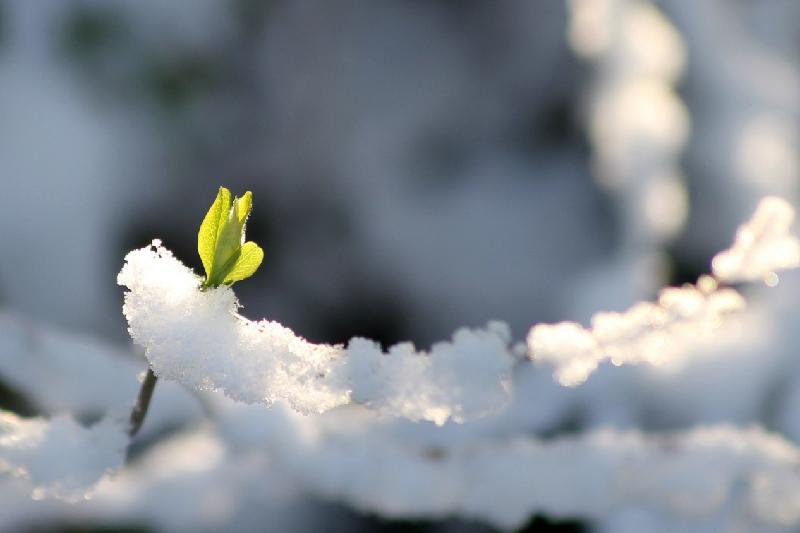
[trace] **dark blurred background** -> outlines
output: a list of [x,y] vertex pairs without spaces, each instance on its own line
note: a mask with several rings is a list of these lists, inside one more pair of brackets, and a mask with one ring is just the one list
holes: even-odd
[[254,191],[255,207],[247,235],[264,246],[267,257],[258,276],[236,289],[248,315],[274,317],[317,341],[342,342],[357,334],[392,342],[411,339],[424,345],[449,335],[455,328],[500,318],[511,321],[520,337],[533,320],[557,318],[554,289],[596,256],[609,253],[615,242],[615,220],[602,191],[592,182],[587,163],[589,149],[576,114],[584,71],[564,40],[566,17],[563,2],[268,2],[241,0],[234,2],[5,2],[2,6],[2,160],[5,257],[0,264],[0,292],[4,303],[36,317],[122,340],[126,336],[114,279],[125,253],[158,237],[185,262],[199,270],[195,231],[218,186]]

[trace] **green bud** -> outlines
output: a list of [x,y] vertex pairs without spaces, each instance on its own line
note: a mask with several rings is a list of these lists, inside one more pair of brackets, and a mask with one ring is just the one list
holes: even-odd
[[220,186],[218,194],[201,224],[198,234],[198,251],[206,273],[206,277],[202,288],[214,287],[224,284],[228,285],[251,276],[260,265],[263,259],[263,250],[253,242],[245,242],[245,230],[246,222],[252,208],[252,193],[248,191],[240,198],[232,198],[229,189]]

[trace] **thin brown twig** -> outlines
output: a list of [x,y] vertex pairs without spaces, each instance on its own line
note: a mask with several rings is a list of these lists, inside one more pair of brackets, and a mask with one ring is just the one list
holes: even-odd
[[139,392],[137,400],[132,410],[130,418],[129,436],[132,438],[136,435],[144,422],[158,377],[153,372],[148,366],[148,370]]

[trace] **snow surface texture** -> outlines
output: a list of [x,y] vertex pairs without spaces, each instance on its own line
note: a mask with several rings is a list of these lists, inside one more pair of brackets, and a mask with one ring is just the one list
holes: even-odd
[[441,425],[449,418],[459,421],[497,411],[508,403],[511,369],[518,359],[509,348],[510,332],[504,323],[490,323],[485,329],[456,331],[451,342],[436,343],[429,352],[417,352],[411,343],[397,344],[384,353],[374,341],[353,338],[346,347],[310,343],[276,322],[247,320],[237,314],[237,300],[229,286],[200,291],[200,279],[157,241],[153,245],[129,253],[117,281],[128,288],[123,309],[132,339],[146,349],[146,355],[155,374],[198,390],[220,390],[233,399],[241,402],[270,404],[277,400],[284,400],[301,413],[319,413],[354,401],[382,414],[431,421]]
[[58,416],[49,421],[41,418],[23,419],[11,413],[0,411],[0,472],[7,472],[30,480],[33,485],[33,499],[39,499],[50,496],[72,501],[90,497],[95,486],[107,473],[120,468],[123,464],[128,441],[125,422],[106,418],[87,429],[68,416]]
[[[572,386],[583,383],[602,361],[611,361],[615,366],[645,362],[658,365],[686,355],[699,339],[710,336],[718,329],[726,315],[745,308],[744,298],[734,289],[721,287],[713,276],[701,276],[696,285],[686,285],[680,288],[667,288],[661,291],[657,303],[641,302],[622,313],[599,312],[592,317],[590,330],[574,322],[535,325],[528,334],[528,347],[531,358],[556,365],[556,379],[563,385]],[[789,232],[794,216],[793,208],[784,200],[768,196],[760,202],[751,220],[739,228],[735,242],[731,248],[718,254],[713,261],[713,273],[722,281],[758,280],[763,278],[770,286],[778,283],[775,271],[800,266],[800,241]]]

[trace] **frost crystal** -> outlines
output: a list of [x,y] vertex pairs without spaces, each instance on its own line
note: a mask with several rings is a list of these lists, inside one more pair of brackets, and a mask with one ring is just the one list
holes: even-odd
[[760,202],[752,219],[737,230],[735,241],[731,248],[716,255],[712,262],[713,272],[720,280],[728,282],[753,281],[763,280],[772,285],[776,282],[775,271],[794,268],[800,265],[800,240],[789,232],[794,218],[794,210],[785,200],[775,197],[767,197]]
[[117,281],[128,288],[123,309],[132,339],[146,349],[146,356],[156,374],[198,390],[219,390],[240,402],[269,404],[282,399],[301,413],[319,413],[350,402],[357,402],[381,414],[443,423],[449,418],[459,421],[496,411],[507,403],[510,371],[517,358],[509,352],[510,333],[506,324],[490,323],[486,329],[457,331],[451,341],[435,344],[429,352],[416,351],[410,343],[399,344],[384,352],[374,342],[354,337],[346,347],[310,343],[276,322],[266,321],[252,322],[237,314],[238,305],[233,291],[227,287],[199,291],[199,279],[156,240],[152,246],[130,252]]

